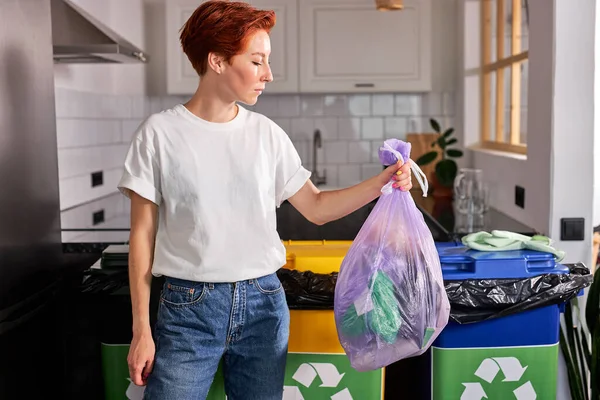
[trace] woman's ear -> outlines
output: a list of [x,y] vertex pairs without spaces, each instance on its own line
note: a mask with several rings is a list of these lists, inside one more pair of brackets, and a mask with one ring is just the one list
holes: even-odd
[[218,74],[222,74],[224,65],[224,60],[222,56],[216,53],[215,53],[210,52],[208,56],[208,67],[210,68]]

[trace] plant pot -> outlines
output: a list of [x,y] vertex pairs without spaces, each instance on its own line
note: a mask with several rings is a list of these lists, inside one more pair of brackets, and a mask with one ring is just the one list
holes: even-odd
[[445,199],[453,197],[453,186],[445,186],[441,184],[437,178],[436,174],[433,172],[430,176],[429,182],[432,189],[432,196],[435,198],[445,198]]

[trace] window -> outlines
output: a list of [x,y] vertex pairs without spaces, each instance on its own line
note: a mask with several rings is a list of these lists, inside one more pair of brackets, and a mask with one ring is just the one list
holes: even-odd
[[513,152],[522,154],[526,154],[528,56],[528,0],[481,0],[481,67],[480,71],[481,85],[481,131],[480,144],[482,148]]

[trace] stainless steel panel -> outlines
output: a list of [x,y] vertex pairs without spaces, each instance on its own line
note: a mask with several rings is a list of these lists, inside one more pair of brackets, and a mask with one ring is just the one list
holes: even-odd
[[50,8],[49,0],[0,0],[0,308],[17,285],[36,279],[52,268],[61,251],[59,191],[52,46]]

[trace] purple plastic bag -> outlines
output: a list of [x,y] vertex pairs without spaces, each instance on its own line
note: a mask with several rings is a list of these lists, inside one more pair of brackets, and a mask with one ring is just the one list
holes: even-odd
[[[393,181],[383,187],[381,196],[353,242],[342,263],[335,288],[334,313],[339,340],[347,355],[353,368],[359,371],[376,370],[402,359],[423,354],[448,323],[450,306],[444,286],[439,258],[432,235],[410,193],[391,188]],[[395,139],[386,140],[379,151],[380,161],[385,165],[394,164],[399,159],[409,161],[411,144]],[[427,190],[427,183],[423,172],[411,161],[412,177],[420,183],[425,197]]]

